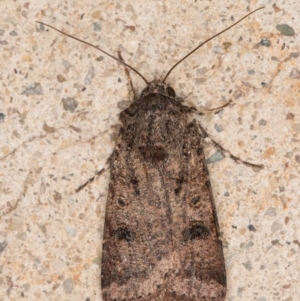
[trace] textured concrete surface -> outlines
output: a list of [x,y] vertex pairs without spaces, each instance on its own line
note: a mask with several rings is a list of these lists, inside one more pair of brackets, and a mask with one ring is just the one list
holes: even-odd
[[[222,1],[147,1],[137,4],[127,0],[119,1],[43,1],[1,0],[0,5],[0,79],[1,83],[0,114],[0,300],[53,300],[92,301],[101,300],[100,281],[101,244],[109,169],[77,195],[74,190],[103,166],[113,149],[118,126],[118,113],[128,105],[130,98],[127,79],[122,66],[92,48],[36,24],[35,21],[43,21],[99,46],[113,54],[121,50],[126,61],[137,69],[149,80],[161,77],[172,65],[200,42],[228,26],[251,10],[263,5],[267,6],[228,32],[210,42],[178,67],[168,79],[179,96],[186,97],[186,102],[200,108],[217,107],[232,98],[234,104],[219,113],[198,118],[213,138],[234,154],[245,160],[264,164],[265,168],[259,171],[226,158],[209,165],[210,173],[224,246],[228,276],[228,301],[261,301],[299,301],[300,253],[299,174],[300,170],[300,42],[299,3],[295,1],[227,1],[225,6]],[[144,88],[144,82],[132,73],[134,84],[138,92]],[[206,150],[208,159],[217,151],[208,144]]]

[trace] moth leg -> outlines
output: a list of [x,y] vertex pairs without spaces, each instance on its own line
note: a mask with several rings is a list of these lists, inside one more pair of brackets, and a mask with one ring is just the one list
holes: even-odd
[[[130,89],[129,93],[132,95],[130,95],[130,99],[136,100],[136,96],[135,89],[134,89],[132,81],[129,70],[127,66],[125,66],[125,71],[128,81],[129,81]],[[118,51],[118,58],[125,63],[125,62],[121,54],[121,51]]]
[[[103,168],[99,170],[90,178],[83,184],[78,187],[75,191],[77,193],[83,189],[88,185],[91,183],[107,169],[107,167],[106,167],[104,168]],[[110,166],[114,156],[114,151],[107,160],[105,164]]]
[[225,153],[227,153],[231,159],[232,159],[237,162],[242,163],[248,166],[254,167],[262,169],[263,167],[263,165],[259,164],[254,164],[243,160],[236,156],[232,154],[218,143],[210,137],[210,136],[203,127],[199,124],[198,125],[203,136],[203,138],[209,137],[214,146],[224,154]]
[[191,113],[197,113],[199,115],[204,115],[209,114],[213,112],[217,113],[221,110],[226,107],[232,102],[231,98],[228,102],[223,105],[222,106],[210,109],[201,108],[199,109],[194,108],[196,107],[189,106],[188,109]]
[[102,169],[98,171],[90,178],[83,184],[78,187],[75,191],[77,193],[83,189],[88,185],[94,181],[96,177],[100,176],[105,170],[105,168],[102,168]]
[[226,107],[231,103],[232,103],[232,102],[231,98],[228,102],[223,105],[219,107],[208,109],[204,109],[204,108],[200,110],[197,110],[201,112],[199,113],[206,114],[213,112],[217,113],[221,110]]

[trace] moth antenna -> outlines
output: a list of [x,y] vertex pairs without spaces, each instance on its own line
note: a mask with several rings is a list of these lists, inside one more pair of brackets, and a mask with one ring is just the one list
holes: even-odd
[[129,68],[141,77],[145,82],[148,86],[149,83],[143,75],[134,68],[129,65],[123,61],[112,55],[100,48],[90,43],[73,36],[56,28],[52,26],[42,22],[36,21],[36,23],[38,23],[53,29],[60,33],[80,42],[81,42],[94,48],[98,50],[115,60],[128,67]]
[[175,68],[178,65],[187,58],[191,55],[202,46],[211,40],[225,32],[233,27],[252,14],[261,9],[265,8],[264,6],[259,8],[258,8],[249,13],[236,22],[232,24],[232,25],[228,27],[211,37],[206,40],[199,45],[193,50],[177,62],[167,73],[163,80],[163,83],[165,83],[166,79]]

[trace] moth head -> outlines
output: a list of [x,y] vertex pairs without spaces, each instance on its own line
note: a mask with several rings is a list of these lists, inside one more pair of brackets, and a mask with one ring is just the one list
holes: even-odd
[[151,94],[158,94],[173,98],[177,97],[176,96],[176,94],[173,88],[162,82],[157,80],[153,80],[155,81],[150,82],[144,90],[142,91],[141,96],[142,97],[144,97]]

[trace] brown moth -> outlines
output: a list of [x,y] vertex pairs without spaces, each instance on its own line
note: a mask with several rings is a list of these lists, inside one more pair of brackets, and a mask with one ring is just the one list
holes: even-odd
[[[120,59],[114,57],[101,49],[91,45],[127,66],[142,77],[147,85],[139,98],[134,99],[130,106],[120,114],[121,127],[115,148],[110,159],[111,174],[106,208],[101,275],[103,301],[180,301],[224,301],[226,297],[226,271],[217,218],[208,171],[202,145],[206,134],[193,118],[194,109],[185,105],[175,97],[175,91],[165,83],[170,72],[183,60],[211,39],[229,29],[262,7],[261,7],[201,44],[172,67],[163,80],[148,81],[138,72]],[[78,189],[79,191],[94,179],[93,177]]]
[[121,113],[120,119],[123,125],[120,131],[116,146],[111,159],[111,175],[105,221],[101,280],[104,300],[162,300],[224,300],[226,293],[226,276],[222,246],[219,236],[217,219],[209,177],[202,146],[203,137],[195,121],[191,119],[189,107],[185,106],[175,99],[173,90],[161,82],[153,81],[142,93],[141,98],[133,102],[130,107]]

